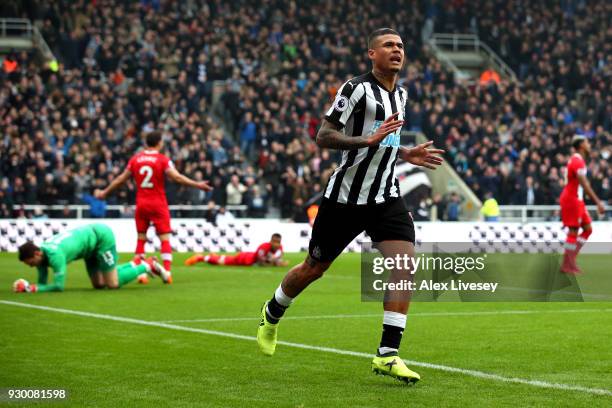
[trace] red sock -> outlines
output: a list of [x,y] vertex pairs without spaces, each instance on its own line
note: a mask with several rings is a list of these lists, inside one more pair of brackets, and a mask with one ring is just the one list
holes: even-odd
[[141,261],[144,256],[145,250],[146,239],[144,240],[138,239],[137,242],[137,246],[136,246],[134,263],[138,265]]
[[583,230],[581,234],[577,237],[577,247],[576,252],[579,252],[580,250],[586,242],[592,233],[592,229],[587,229],[589,230]]
[[568,232],[566,239],[565,245],[564,245],[566,254],[569,251],[575,251],[576,247],[577,239],[578,238],[576,234],[571,232]]
[[564,263],[569,262],[570,266],[574,264],[577,253],[577,234],[570,232],[568,232],[564,246],[565,247],[564,256]]
[[172,250],[171,245],[169,240],[166,240],[161,242],[161,257],[163,261],[163,265],[165,270],[169,271],[171,270],[172,258]]
[[224,263],[224,265],[237,265],[237,256],[233,256],[229,255],[227,256],[225,256]]
[[210,254],[205,256],[204,259],[207,263],[214,265],[218,265],[219,261],[219,255],[212,253]]

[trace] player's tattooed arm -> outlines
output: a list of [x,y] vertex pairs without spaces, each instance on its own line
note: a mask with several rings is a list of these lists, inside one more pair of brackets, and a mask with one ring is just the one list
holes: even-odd
[[392,133],[401,128],[403,121],[397,119],[399,112],[388,117],[374,134],[361,136],[347,136],[341,132],[339,126],[324,119],[316,137],[316,142],[319,147],[326,148],[344,150],[351,150],[378,145],[388,134]]
[[324,119],[316,137],[316,142],[319,147],[334,149],[351,150],[361,148],[366,146],[365,141],[358,137],[350,137],[343,134],[340,130],[342,128],[326,119]]

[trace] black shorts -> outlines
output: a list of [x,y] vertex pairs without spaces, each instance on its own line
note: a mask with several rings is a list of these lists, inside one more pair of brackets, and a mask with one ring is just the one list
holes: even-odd
[[380,242],[390,240],[397,240],[415,242],[415,231],[412,217],[403,200],[399,198],[385,203],[372,206],[363,206],[349,205],[337,203],[324,198],[320,207],[313,225],[312,236],[309,246],[309,254],[311,258],[321,262],[331,262],[339,255],[354,238],[364,231],[370,236],[373,242]]

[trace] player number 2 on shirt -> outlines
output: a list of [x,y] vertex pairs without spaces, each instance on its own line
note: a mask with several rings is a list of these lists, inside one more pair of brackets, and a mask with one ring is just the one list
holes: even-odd
[[139,171],[140,175],[144,175],[144,177],[141,183],[140,187],[143,188],[153,188],[154,186],[152,182],[151,183],[151,179],[153,175],[153,171],[152,167],[148,166],[142,166]]

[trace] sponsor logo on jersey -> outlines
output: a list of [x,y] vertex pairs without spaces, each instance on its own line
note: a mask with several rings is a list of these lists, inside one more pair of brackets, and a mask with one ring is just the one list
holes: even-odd
[[[398,129],[397,131],[386,136],[380,144],[380,146],[385,147],[400,147],[400,133],[401,129]],[[384,122],[376,119],[373,124],[372,128],[369,134],[371,135],[375,133],[380,127]]]

